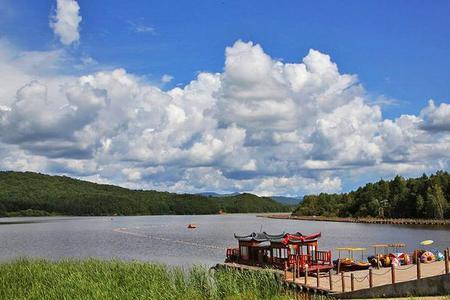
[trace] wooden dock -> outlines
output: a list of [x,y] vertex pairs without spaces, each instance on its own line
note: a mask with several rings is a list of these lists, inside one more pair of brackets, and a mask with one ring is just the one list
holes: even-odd
[[273,273],[278,278],[283,281],[283,283],[287,288],[292,289],[299,292],[304,292],[317,294],[322,295],[327,295],[333,292],[323,287],[318,287],[311,285],[306,285],[302,282],[298,280],[293,281],[290,279],[285,280],[285,276],[283,271],[281,270],[270,269],[266,268],[262,268],[254,266],[250,266],[234,263],[221,263],[223,264],[218,264],[213,268],[229,268],[236,269],[242,271],[268,271]]
[[[406,265],[393,268],[386,268],[348,272],[337,274],[333,271],[329,274],[321,273],[319,277],[319,284],[317,281],[317,275],[309,275],[306,279],[304,275],[295,279],[295,282],[303,285],[322,289],[330,292],[337,293],[352,291],[396,283],[409,281],[417,279],[417,265],[411,264],[413,265]],[[445,261],[440,261],[427,264],[421,264],[420,278],[424,278],[441,275],[445,274]],[[286,281],[292,282],[293,273],[287,272]],[[372,277],[372,287],[370,283],[370,277]],[[393,280],[392,270],[394,273],[394,282]],[[330,287],[330,277],[332,282]],[[370,272],[373,274],[370,276]]]
[[[317,279],[317,274],[312,273],[305,277],[304,275],[293,279],[293,272],[284,272],[280,270],[269,270],[273,272],[282,280],[285,286],[297,292],[319,295],[326,295],[338,298],[340,293],[356,292],[356,291],[391,285],[404,282],[412,282],[417,281],[418,277],[422,279],[436,277],[445,274],[449,274],[448,262],[440,261],[431,263],[415,265],[415,264],[399,266],[394,268],[385,268],[365,270],[350,272],[342,272],[338,274],[333,270],[327,273],[321,273]],[[262,268],[231,263],[220,264],[221,267],[229,267],[243,270],[262,271]]]

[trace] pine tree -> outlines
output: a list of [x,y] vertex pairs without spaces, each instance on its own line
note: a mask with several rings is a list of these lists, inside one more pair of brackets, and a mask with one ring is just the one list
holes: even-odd
[[416,217],[423,217],[425,213],[423,211],[425,203],[423,197],[420,195],[419,194],[416,198]]
[[408,188],[407,188],[405,179],[402,177],[397,175],[391,183],[391,193],[392,195],[390,216],[395,217],[402,217],[408,215],[407,196],[409,192]]
[[442,219],[447,206],[446,200],[441,188],[438,184],[434,184],[433,186],[428,188],[427,191],[427,198],[426,205],[427,217],[432,218],[438,219]]
[[447,208],[447,202],[445,198],[444,194],[440,185],[436,185],[434,186],[436,205],[436,218],[442,219],[443,217],[444,219],[444,214]]

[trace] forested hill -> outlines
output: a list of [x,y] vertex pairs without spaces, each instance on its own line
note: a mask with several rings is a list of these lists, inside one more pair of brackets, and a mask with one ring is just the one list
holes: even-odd
[[439,171],[435,174],[430,176],[424,175],[418,178],[405,179],[400,176],[396,176],[393,180],[389,181],[381,180],[375,183],[370,183],[349,193],[339,194],[328,194],[322,193],[318,195],[311,195],[305,196],[303,200],[293,213],[293,215],[309,215],[326,216],[349,217],[379,217],[402,218],[424,218],[435,219],[450,218],[450,176],[448,172]]
[[44,215],[51,214],[74,215],[147,215],[170,214],[215,214],[221,211],[228,213],[269,212],[288,211],[289,208],[269,198],[261,197],[251,194],[242,194],[226,197],[208,197],[197,195],[141,190],[132,190],[115,186],[98,184],[62,176],[52,176],[29,172],[0,172],[0,215],[4,216],[19,215]]

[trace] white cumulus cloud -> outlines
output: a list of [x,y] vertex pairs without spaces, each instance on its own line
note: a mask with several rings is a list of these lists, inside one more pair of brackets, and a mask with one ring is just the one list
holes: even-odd
[[429,100],[428,105],[421,111],[420,115],[424,121],[423,127],[428,130],[434,130],[438,131],[442,130],[445,131],[450,131],[450,105],[446,103],[442,103],[438,106],[436,106],[433,100]]
[[161,78],[161,82],[164,83],[168,83],[172,81],[174,77],[168,74],[164,74]]
[[65,45],[69,45],[78,42],[80,38],[79,29],[79,25],[82,19],[80,15],[80,6],[76,0],[56,0],[56,9],[54,14],[51,18],[50,22],[50,26],[53,30],[55,35],[60,39],[61,43]]
[[37,63],[43,59],[55,67],[38,74],[38,70],[22,63],[0,39],[0,79],[11,75],[8,88],[0,96],[0,168],[22,170],[28,169],[69,175],[138,188],[150,188],[180,192],[216,191],[221,192],[247,191],[265,195],[275,194],[298,195],[308,193],[341,191],[343,184],[357,180],[372,180],[396,174],[413,175],[448,166],[450,149],[449,110],[446,102],[436,106],[432,101],[417,115],[402,115],[395,119],[383,118],[381,108],[372,102],[355,75],[341,73],[329,55],[311,49],[301,61],[286,63],[271,57],[260,45],[249,42],[238,41],[225,50],[225,67],[222,73],[201,72],[186,86],[165,90],[123,69],[102,71],[78,77],[58,75],[57,69],[65,62],[63,54],[28,53],[18,51],[30,60]]

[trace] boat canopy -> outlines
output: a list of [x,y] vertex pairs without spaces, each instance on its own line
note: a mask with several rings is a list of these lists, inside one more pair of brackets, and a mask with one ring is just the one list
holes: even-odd
[[402,248],[406,247],[406,244],[402,243],[392,243],[387,245],[389,246],[387,247],[396,248]]
[[321,233],[318,233],[310,235],[303,235],[302,233],[298,232],[294,234],[287,233],[277,234],[269,234],[265,232],[254,232],[248,235],[238,235],[234,234],[234,237],[240,241],[248,241],[265,242],[267,241],[272,243],[293,244],[298,244],[316,241],[321,235]]
[[367,249],[368,248],[360,247],[356,247],[354,248],[349,248],[353,251],[366,251]]
[[254,232],[248,235],[238,235],[234,234],[234,237],[240,241],[252,241],[261,242],[270,241],[278,239],[282,239],[284,237],[285,233],[280,234],[276,235],[269,234],[265,232]]
[[385,248],[390,246],[387,244],[373,244],[372,247],[377,248]]

